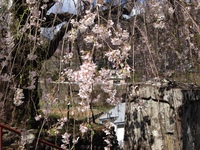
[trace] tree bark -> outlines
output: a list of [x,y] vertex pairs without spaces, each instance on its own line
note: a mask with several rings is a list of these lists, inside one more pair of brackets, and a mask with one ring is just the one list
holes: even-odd
[[[7,124],[17,127],[26,128],[38,128],[38,124],[34,118],[38,112],[39,106],[40,94],[38,90],[38,73],[41,68],[43,61],[49,59],[55,52],[57,48],[60,41],[61,41],[67,30],[72,28],[66,24],[62,26],[60,31],[55,34],[53,39],[45,41],[43,44],[39,45],[35,44],[28,36],[34,36],[41,37],[39,31],[41,26],[37,27],[32,25],[29,32],[18,32],[29,20],[30,14],[27,3],[21,0],[19,0],[14,2],[12,7],[9,11],[6,5],[5,7],[5,18],[11,18],[9,19],[3,19],[0,23],[5,26],[1,27],[1,32],[5,32],[5,35],[1,34],[1,43],[0,50],[1,48],[0,59],[1,64],[6,61],[5,66],[2,66],[0,72],[0,105],[0,121]],[[23,95],[22,99],[23,103],[19,106],[14,105],[14,98],[16,98],[16,89],[22,89]],[[49,25],[53,26],[53,19],[51,20],[51,16],[46,16],[47,11],[43,11],[43,16],[39,17],[46,17]],[[28,59],[29,55],[33,51],[37,58],[33,59]],[[10,40],[13,45],[9,50],[9,43],[5,44],[3,40]],[[55,1],[51,1],[46,4],[48,9]],[[31,80],[30,76],[31,72],[35,72],[36,74]],[[71,17],[68,13],[66,21]],[[47,22],[42,25],[46,26]],[[7,53],[7,50],[11,53]],[[29,87],[32,85],[34,87]]]

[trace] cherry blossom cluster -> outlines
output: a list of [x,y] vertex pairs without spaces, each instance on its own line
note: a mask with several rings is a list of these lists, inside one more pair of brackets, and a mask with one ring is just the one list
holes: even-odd
[[[74,69],[70,66],[66,68],[61,72],[62,80],[65,81],[65,77],[68,82],[74,83],[79,85],[79,94],[80,100],[77,104],[75,109],[81,112],[86,112],[90,110],[90,105],[91,103],[100,99],[100,95],[94,95],[94,87],[100,85],[102,90],[106,93],[107,97],[106,101],[114,106],[122,100],[116,97],[117,91],[113,82],[110,78],[112,77],[114,68],[115,73],[118,77],[123,78],[130,77],[131,68],[128,64],[127,61],[131,47],[129,43],[129,32],[121,28],[120,24],[115,25],[115,23],[110,19],[103,23],[95,22],[95,18],[98,18],[97,14],[87,11],[83,19],[79,21],[72,19],[70,23],[74,26],[72,29],[65,34],[65,39],[70,41],[70,42],[74,43],[76,39],[86,45],[85,49],[81,49],[80,58],[82,59],[82,63],[79,67]],[[103,51],[104,58],[108,60],[112,65],[108,69],[103,66],[100,70],[94,59],[94,54],[97,49]],[[74,56],[73,51],[65,55],[62,62],[65,63],[72,61]],[[88,125],[84,123],[80,125],[79,129],[82,135],[88,131],[89,131]],[[105,142],[107,142],[109,148],[109,139],[105,139]],[[68,140],[67,139],[64,146],[67,148]],[[109,130],[105,130],[106,134],[109,134]],[[63,137],[68,139],[69,137],[64,135]]]
[[[68,150],[68,149],[70,142],[70,138],[72,135],[70,133],[66,132],[62,135],[62,141],[63,145],[62,143],[61,148]],[[88,124],[82,123],[81,125],[80,123],[80,128],[79,129],[82,135],[82,136],[90,130],[88,127]],[[77,139],[73,138],[72,143],[75,144],[78,142],[79,137],[75,138]]]
[[[154,28],[162,29],[165,28],[165,20],[166,18],[165,13],[162,2],[160,1],[154,1],[152,2],[151,3],[151,11],[153,12],[151,12],[156,21],[153,23]],[[170,7],[169,10],[170,13],[172,14],[174,11],[172,7]]]
[[[40,1],[32,0],[26,0],[26,2],[28,5],[28,9],[26,10],[24,10],[24,14],[29,14],[28,18],[30,19],[22,25],[24,26],[20,26],[19,31],[17,32],[26,33],[24,34],[29,33],[26,35],[29,40],[33,42],[33,46],[29,53],[27,57],[29,61],[30,60],[34,60],[38,57],[37,56],[35,53],[35,46],[38,45],[36,46],[43,44],[44,41],[43,40],[39,34],[40,32],[41,22],[45,20],[45,18],[41,19],[40,15],[41,15],[43,10],[47,7],[47,4],[48,0],[43,0],[43,5],[41,7],[41,11],[39,7],[41,2]],[[33,29],[34,27],[34,31],[35,32],[31,33]]]
[[105,125],[106,128],[104,129],[103,130],[106,135],[105,139],[103,140],[106,142],[107,146],[103,148],[106,150],[110,150],[111,145],[112,146],[110,137],[111,133],[110,132],[111,128],[115,127],[114,126],[113,123],[109,122],[108,121]]
[[23,101],[24,97],[23,89],[17,88],[16,88],[13,102],[16,106],[19,106],[25,102]]
[[[70,67],[64,69],[61,74],[62,75],[62,79],[67,78],[68,82],[72,82],[79,85],[79,92],[78,94],[81,99],[76,105],[76,109],[72,110],[72,114],[76,111],[83,113],[90,111],[90,104],[99,100],[101,95],[94,95],[94,87],[101,85],[101,88],[106,94],[108,96],[106,100],[109,104],[116,105],[121,101],[121,98],[116,97],[117,91],[114,84],[110,79],[113,73],[113,70],[109,68],[102,68],[98,70],[98,67],[96,63],[93,58],[93,54],[95,50],[102,49],[104,53],[104,57],[108,59],[112,64],[111,68],[116,69],[115,73],[118,77],[123,78],[130,77],[131,68],[128,64],[127,61],[131,47],[129,43],[129,35],[128,31],[123,29],[118,23],[116,26],[112,20],[108,20],[106,24],[100,24],[94,22],[96,15],[88,11],[83,19],[78,22],[72,19],[71,23],[74,27],[64,37],[73,43],[74,43],[76,39],[80,40],[79,32],[81,34],[82,40],[86,45],[92,45],[92,49],[81,49],[81,55],[82,63],[79,68],[73,69]],[[63,63],[67,63],[73,60],[73,51],[63,57]],[[79,129],[83,136],[89,130],[87,124],[81,124]],[[110,147],[109,139],[105,139],[105,141],[108,145]],[[66,142],[65,147],[66,148],[68,142]],[[104,131],[109,135],[109,130],[108,132]]]
[[80,125],[79,129],[83,136],[88,130],[89,130],[87,126],[88,125],[83,123],[81,124]]
[[26,0],[26,3],[30,6],[28,8],[30,12],[30,27],[31,25],[38,26],[39,26],[38,21],[39,16],[40,18],[41,11],[39,11],[38,6],[38,2],[35,0]]
[[25,145],[28,144],[34,143],[33,142],[35,138],[35,135],[31,133],[30,132],[25,130],[26,131],[22,131],[21,134],[20,149],[25,150],[25,148],[26,150]]
[[46,120],[49,116],[51,111],[51,109],[54,105],[55,107],[58,102],[57,99],[59,98],[57,98],[52,94],[54,93],[49,93],[44,90],[45,95],[44,93],[42,96],[42,105],[41,110],[43,114],[43,116],[39,116],[37,115],[36,114],[35,119],[41,119],[39,118],[44,117]]
[[58,125],[57,129],[62,129],[65,124],[68,120],[66,117],[62,117],[64,118],[58,119]]
[[[64,129],[64,124],[65,126],[68,120],[67,117],[63,117],[59,119],[58,119],[56,124],[53,125],[52,128],[49,129],[48,132],[50,135],[59,135],[57,134],[62,133],[61,130]],[[62,139],[65,141],[66,139],[67,138]],[[67,144],[65,142],[62,143]],[[45,119],[47,119],[46,117]],[[36,117],[35,118],[36,120]]]
[[29,71],[29,77],[30,85],[26,88],[29,89],[34,89],[37,87],[35,86],[37,74],[36,71]]
[[79,95],[82,99],[86,99],[89,100],[89,97],[92,91],[93,86],[94,82],[94,78],[96,70],[96,66],[94,62],[91,61],[91,56],[88,55],[90,55],[89,53],[85,56],[84,57],[85,61],[83,63],[80,67],[80,70],[71,72],[73,71],[70,69],[71,70],[66,70],[65,75],[67,75],[68,79],[72,79],[70,80],[73,81],[79,84]]
[[63,144],[61,146],[62,149],[68,150],[68,146],[70,143],[70,139],[69,139],[71,136],[71,134],[67,133],[66,131],[62,136],[62,142]]
[[94,24],[94,20],[96,16],[96,14],[89,12],[91,11],[86,11],[86,16],[85,14],[84,18],[79,21],[80,24],[79,24],[78,28],[81,33],[86,31],[88,27]]
[[72,56],[73,58],[73,53],[71,52],[66,54],[63,56],[62,62],[67,64],[67,63],[71,62]]
[[[2,78],[2,81],[6,81],[10,82],[11,78],[13,77],[12,75],[7,73],[3,74],[2,71],[4,68],[9,66],[12,59],[12,54],[15,44],[14,39],[14,35],[12,31],[8,25],[9,24],[11,24],[13,20],[13,17],[11,13],[7,10],[3,10],[1,13],[0,22],[0,28],[2,32],[0,42],[1,46],[0,55],[1,64],[0,65],[0,71],[1,75],[0,78]],[[1,7],[4,7],[3,4],[0,4]]]

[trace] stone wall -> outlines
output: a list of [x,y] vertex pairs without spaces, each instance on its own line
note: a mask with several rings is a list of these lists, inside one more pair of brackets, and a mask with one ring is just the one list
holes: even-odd
[[130,91],[128,99],[126,102],[126,117],[124,143],[124,149],[127,150],[143,149],[148,150],[194,150],[200,149],[200,89],[194,85],[184,84],[163,80],[158,79],[144,83],[140,83],[130,86]]

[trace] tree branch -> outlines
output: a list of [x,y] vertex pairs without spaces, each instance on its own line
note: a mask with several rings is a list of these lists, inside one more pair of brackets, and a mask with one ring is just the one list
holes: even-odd
[[51,13],[51,14],[46,16],[46,21],[42,23],[42,25],[40,26],[48,28],[49,27],[55,26],[66,21],[68,21],[72,18],[73,18],[77,15],[74,15],[74,17],[72,17],[73,15],[69,13],[65,12],[67,13],[61,13],[55,14]]
[[49,59],[55,52],[58,46],[60,41],[62,40],[64,36],[67,31],[71,30],[72,26],[68,23],[64,24],[61,28],[54,36],[54,38],[47,43],[46,43],[44,47],[38,47],[38,50],[37,51],[39,56],[39,60],[41,61]]

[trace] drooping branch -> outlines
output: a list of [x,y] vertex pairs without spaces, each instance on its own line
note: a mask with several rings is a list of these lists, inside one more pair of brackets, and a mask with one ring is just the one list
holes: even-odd
[[57,48],[59,44],[59,43],[63,38],[66,32],[70,30],[72,28],[70,24],[66,23],[66,24],[61,27],[61,28],[50,42],[48,49],[47,58],[47,59],[49,58],[53,55]]
[[55,0],[48,0],[48,2],[45,2],[41,1],[40,5],[40,9],[45,3],[47,5],[45,10],[48,10],[56,3]]
[[61,28],[54,36],[52,40],[51,40],[46,44],[41,47],[38,47],[37,52],[40,57],[39,56],[40,61],[46,60],[50,58],[55,52],[59,44],[59,43],[63,38],[66,32],[70,30],[72,28],[70,24],[69,23],[65,23],[67,24],[64,24]]
[[42,23],[41,26],[44,27],[48,28],[49,27],[55,26],[62,23],[66,21],[69,21],[72,16],[74,16],[74,17],[76,16],[69,13],[65,12],[67,13],[60,13],[56,14],[52,13],[48,15],[46,15],[46,19],[45,22]]

